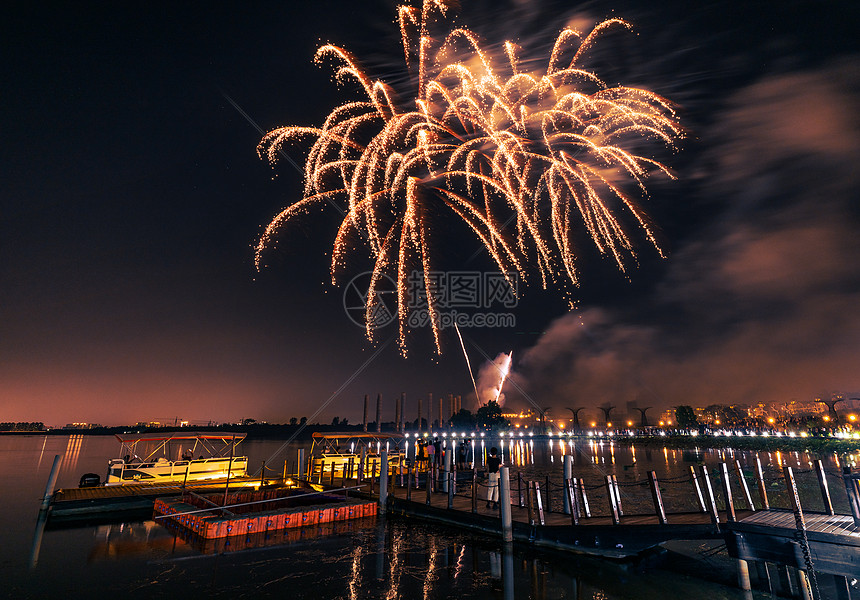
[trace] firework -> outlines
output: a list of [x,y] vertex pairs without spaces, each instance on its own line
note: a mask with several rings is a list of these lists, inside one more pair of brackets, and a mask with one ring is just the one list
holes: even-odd
[[512,357],[512,352],[506,353],[502,352],[493,361],[489,361],[483,365],[479,371],[478,377],[477,388],[478,395],[476,405],[478,409],[493,400],[501,405],[503,400],[502,389],[511,369]]
[[[638,147],[655,142],[672,148],[681,134],[671,103],[650,91],[628,87],[611,87],[582,66],[584,55],[605,30],[630,27],[619,18],[600,22],[587,36],[568,28],[560,32],[541,70],[521,65],[516,44],[505,43],[501,60],[483,49],[473,31],[459,27],[437,36],[430,26],[442,20],[448,8],[443,0],[424,0],[421,9],[402,5],[398,10],[405,59],[414,83],[413,95],[403,103],[390,85],[370,78],[346,50],[329,44],[319,48],[316,61],[333,60],[338,81],[354,80],[365,96],[334,108],[320,128],[288,126],[268,132],[259,144],[258,153],[274,164],[286,145],[313,138],[304,168],[304,197],[280,212],[265,229],[256,248],[256,266],[261,269],[263,252],[274,241],[284,224],[317,205],[329,202],[344,203],[344,217],[334,241],[331,266],[332,280],[335,284],[349,254],[368,248],[374,265],[368,293],[367,317],[374,313],[377,287],[384,273],[396,279],[400,347],[404,354],[408,312],[407,279],[412,270],[425,273],[424,285],[437,353],[442,351],[436,317],[438,298],[431,284],[432,228],[446,213],[467,225],[506,278],[517,272],[523,279],[536,270],[544,287],[552,283],[578,285],[574,235],[583,230],[602,254],[610,256],[623,272],[635,254],[630,232],[637,229],[663,256],[649,221],[635,200],[645,194],[644,180],[655,171],[671,175],[663,163],[638,153]],[[371,318],[366,333],[372,339]]]

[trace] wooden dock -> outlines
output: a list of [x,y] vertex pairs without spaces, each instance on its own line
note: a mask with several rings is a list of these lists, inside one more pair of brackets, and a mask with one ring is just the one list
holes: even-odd
[[[697,512],[671,514],[667,523],[662,524],[655,514],[620,516],[618,524],[614,524],[611,516],[581,517],[578,525],[573,525],[570,515],[556,512],[543,514],[543,521],[526,506],[511,504],[513,540],[544,548],[616,559],[627,559],[635,557],[663,542],[673,539],[713,539],[723,537],[719,527],[714,525],[709,514]],[[388,514],[406,517],[413,517],[501,537],[503,533],[499,509],[486,508],[486,501],[479,498],[474,513],[472,500],[469,494],[455,494],[449,509],[447,493],[432,493],[428,505],[425,490],[413,490],[412,499],[407,501],[405,488],[397,488],[388,497]]]
[[[791,466],[785,466],[781,478],[791,502],[790,508],[771,508],[760,462],[750,477],[736,460],[733,466],[723,463],[712,473],[702,464],[697,472],[692,466],[688,483],[677,477],[672,483],[684,486],[697,497],[700,512],[666,512],[660,485],[653,470],[645,481],[621,484],[628,489],[623,494],[615,475],[604,475],[605,485],[586,486],[584,480],[566,476],[561,484],[554,484],[546,477],[543,494],[538,481],[510,481],[507,468],[502,468],[501,488],[502,510],[487,507],[486,484],[481,483],[475,470],[465,482],[455,471],[440,469],[430,475],[407,473],[404,479],[412,484],[403,488],[404,474],[383,468],[377,483],[370,479],[369,485],[388,514],[416,518],[481,532],[538,547],[617,559],[640,558],[660,544],[669,540],[724,539],[730,556],[737,561],[739,588],[751,591],[750,563],[755,567],[757,587],[774,593],[811,600],[833,593],[840,600],[860,598],[855,587],[860,570],[860,475],[846,466],[842,477],[852,515],[835,514],[827,476],[820,459],[809,472],[816,473],[824,511],[804,511]],[[648,487],[655,512],[649,514],[626,514],[621,503],[627,505],[636,488]],[[552,488],[564,496],[564,512],[543,510],[553,505]],[[602,496],[601,515],[591,513],[598,495]],[[748,478],[758,487],[758,503],[754,500]],[[745,509],[734,507],[740,497]],[[590,509],[586,491],[592,496]]]
[[[146,518],[151,515],[155,498],[180,496],[185,490],[192,490],[198,493],[212,493],[225,491],[226,481],[196,484],[135,484],[81,488],[62,488],[56,490],[50,500],[48,519],[49,525],[56,525],[60,523],[81,520],[106,520],[131,515],[140,515]],[[230,479],[229,488],[258,487],[262,484],[260,478],[245,478]]]

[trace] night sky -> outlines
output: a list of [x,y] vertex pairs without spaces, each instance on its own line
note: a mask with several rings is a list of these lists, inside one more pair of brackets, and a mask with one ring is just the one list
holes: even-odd
[[[260,133],[282,125],[317,125],[355,90],[334,84],[331,69],[311,62],[317,46],[329,41],[350,49],[374,77],[403,82],[394,2],[331,0],[309,3],[64,5],[58,8],[18,2],[4,8],[0,20],[0,165],[0,421],[127,423],[142,420],[230,421],[245,418],[282,422],[297,415],[329,423],[334,415],[360,422],[363,394],[384,394],[386,419],[393,419],[394,396],[407,392],[407,419],[414,419],[416,396],[469,393],[472,387],[455,334],[447,330],[439,358],[425,329],[409,337],[409,358],[399,357],[391,325],[371,345],[343,311],[343,289],[329,284],[328,253],[341,216],[332,210],[310,215],[290,226],[260,274],[253,267],[253,245],[272,216],[302,195],[302,178],[285,160],[274,170],[255,155]],[[667,160],[679,179],[651,181],[645,207],[659,228],[667,259],[642,244],[639,265],[625,279],[608,260],[584,248],[577,310],[569,311],[560,293],[532,284],[522,289],[514,327],[463,331],[474,368],[503,351],[514,351],[514,375],[505,402],[515,408],[618,405],[633,401],[652,406],[802,400],[837,392],[860,397],[860,101],[860,52],[856,46],[857,2],[802,2],[467,2],[455,20],[478,31],[491,46],[513,38],[530,48],[545,49],[564,25],[620,16],[633,23],[636,33],[605,40],[593,60],[607,80],[652,89],[677,103],[687,137]],[[473,238],[454,229],[441,231],[440,263],[451,269],[490,270],[486,254],[463,262],[478,248]],[[355,275],[370,264],[357,256]],[[301,164],[299,147],[290,156]]]

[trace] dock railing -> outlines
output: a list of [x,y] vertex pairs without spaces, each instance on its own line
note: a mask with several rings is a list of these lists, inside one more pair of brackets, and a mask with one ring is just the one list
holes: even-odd
[[843,477],[850,506],[855,525],[860,527],[860,472],[852,472],[850,465],[843,467]]

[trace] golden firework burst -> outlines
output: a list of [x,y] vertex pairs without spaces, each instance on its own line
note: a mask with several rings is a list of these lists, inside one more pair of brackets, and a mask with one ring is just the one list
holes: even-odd
[[[602,33],[612,28],[631,28],[623,19],[601,21],[586,36],[568,27],[558,35],[544,66],[538,72],[521,64],[517,45],[506,41],[503,56],[496,59],[483,49],[475,33],[459,26],[440,36],[431,36],[430,25],[448,9],[442,0],[424,0],[420,9],[401,5],[398,15],[407,67],[416,64],[414,96],[402,103],[392,87],[369,76],[348,51],[330,44],[318,49],[316,61],[333,60],[339,81],[354,80],[363,90],[364,99],[344,103],[333,110],[320,127],[283,126],[266,134],[257,148],[260,156],[275,164],[284,146],[308,138],[314,139],[305,162],[303,198],[284,209],[269,223],[256,246],[256,268],[262,268],[263,254],[286,222],[317,204],[334,201],[345,203],[344,217],[334,241],[330,274],[335,284],[348,255],[368,247],[374,264],[367,296],[367,316],[375,310],[376,288],[383,274],[392,274],[396,282],[400,348],[405,355],[408,310],[407,278],[413,269],[424,273],[426,299],[437,352],[442,352],[436,317],[438,298],[430,280],[433,225],[447,212],[468,226],[505,277],[537,271],[545,288],[551,282],[579,284],[573,235],[584,230],[600,252],[611,257],[622,271],[635,256],[631,231],[638,229],[662,255],[652,227],[636,200],[646,194],[644,180],[655,171],[673,176],[661,162],[639,153],[643,141],[673,147],[682,134],[670,102],[651,91],[630,87],[611,87],[582,66],[584,55]],[[374,339],[368,317],[367,338]]]

